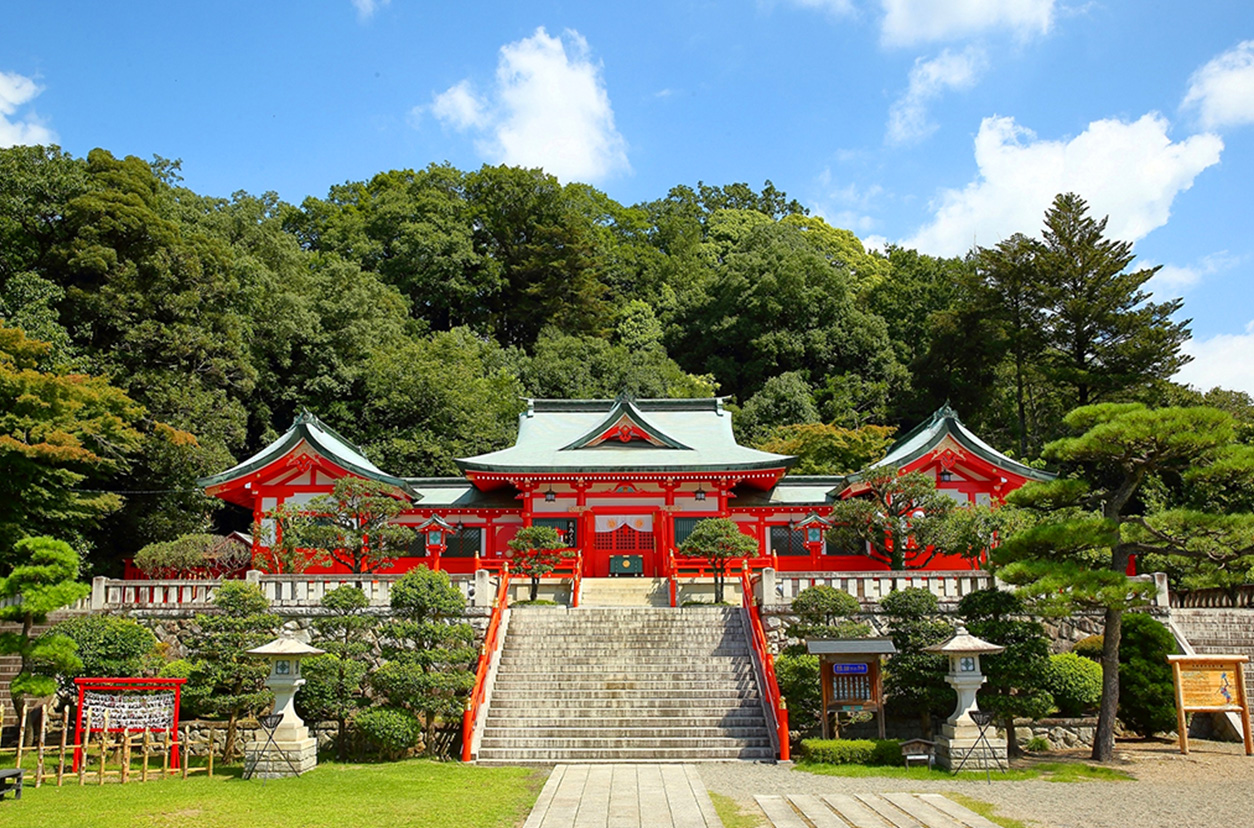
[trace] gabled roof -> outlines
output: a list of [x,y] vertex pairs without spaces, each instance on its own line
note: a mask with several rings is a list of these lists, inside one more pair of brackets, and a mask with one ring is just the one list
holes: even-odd
[[792,507],[803,506],[828,507],[838,499],[838,495],[846,486],[847,478],[842,475],[790,475],[785,477],[769,490],[760,492],[738,489],[732,509],[776,507]]
[[613,400],[529,400],[526,411],[520,417],[519,434],[513,447],[456,461],[466,473],[485,472],[504,474],[553,474],[627,472],[707,472],[785,469],[794,461],[793,457],[764,452],[738,445],[732,431],[730,413],[723,409],[722,398],[638,400],[623,397]]
[[361,449],[330,428],[309,411],[303,409],[295,418],[290,428],[279,438],[256,454],[226,471],[198,480],[198,484],[206,489],[223,486],[265,468],[298,449],[302,444],[331,463],[352,474],[391,485],[413,497],[416,493],[405,479],[385,473],[365,457]]
[[1005,455],[988,445],[968,429],[949,405],[945,404],[933,414],[931,418],[907,433],[890,447],[885,457],[870,467],[874,468],[889,465],[904,467],[933,451],[947,436],[961,447],[994,466],[1029,480],[1044,481],[1054,480],[1056,474],[1032,468]]

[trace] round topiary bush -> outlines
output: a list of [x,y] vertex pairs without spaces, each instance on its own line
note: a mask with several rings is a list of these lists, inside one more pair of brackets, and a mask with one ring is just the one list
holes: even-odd
[[352,718],[354,728],[363,737],[370,752],[389,760],[398,760],[419,744],[422,732],[421,722],[415,714],[402,708],[392,707],[374,707],[355,713]]
[[1071,652],[1050,656],[1044,679],[1045,689],[1051,693],[1060,712],[1065,716],[1079,716],[1093,709],[1100,702],[1102,690],[1102,672],[1099,664]]
[[1128,613],[1123,619],[1120,642],[1120,688],[1118,717],[1128,728],[1143,736],[1172,731],[1177,727],[1177,720],[1172,670],[1166,656],[1176,653],[1176,643],[1173,635],[1165,626],[1150,616],[1139,613]]
[[1072,652],[1079,656],[1092,660],[1096,662],[1100,662],[1104,645],[1104,636],[1100,635],[1092,635],[1077,641],[1072,648]]

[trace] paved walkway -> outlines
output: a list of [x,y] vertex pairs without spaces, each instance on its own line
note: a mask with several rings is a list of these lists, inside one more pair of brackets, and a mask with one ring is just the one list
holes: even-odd
[[939,794],[886,793],[850,795],[776,795],[756,796],[755,800],[770,820],[774,828],[909,828],[998,828],[994,823]]
[[554,768],[523,828],[723,828],[695,766],[672,764],[607,765],[559,765]]

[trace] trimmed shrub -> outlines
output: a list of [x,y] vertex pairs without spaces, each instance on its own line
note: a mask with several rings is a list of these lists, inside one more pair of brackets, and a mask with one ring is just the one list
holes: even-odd
[[150,630],[132,619],[102,615],[90,615],[68,619],[57,624],[44,635],[65,635],[77,644],[77,654],[82,662],[82,668],[63,677],[67,679],[79,676],[98,677],[135,677],[143,674],[145,657],[156,648],[156,638]]
[[1100,662],[1104,645],[1104,636],[1100,635],[1092,635],[1080,640],[1073,646],[1071,651],[1077,655],[1098,662]]
[[899,740],[840,740],[807,739],[802,741],[802,756],[806,762],[829,764],[855,764],[871,766],[893,766],[903,762]]
[[354,728],[361,735],[370,751],[386,759],[394,761],[403,757],[419,743],[422,733],[421,721],[414,713],[398,707],[373,707],[355,713],[352,717]]
[[803,647],[790,647],[776,657],[774,664],[778,687],[788,706],[790,727],[804,736],[821,733],[822,706],[818,656],[805,653]]
[[1100,702],[1102,691],[1102,680],[1101,665],[1073,653],[1064,653],[1050,656],[1043,683],[1052,696],[1060,712],[1065,716],[1079,716],[1091,710]]
[[[159,678],[178,678],[189,679],[195,667],[193,663],[186,659],[178,659],[166,663],[157,674]],[[194,695],[190,697],[187,693],[183,692],[180,698],[180,719],[192,719],[201,717],[205,713],[196,702]]]
[[1173,635],[1166,627],[1150,616],[1138,612],[1124,615],[1120,641],[1120,687],[1118,718],[1130,729],[1143,736],[1151,736],[1156,733],[1173,731],[1177,726],[1173,677],[1167,656],[1176,653],[1176,643]]

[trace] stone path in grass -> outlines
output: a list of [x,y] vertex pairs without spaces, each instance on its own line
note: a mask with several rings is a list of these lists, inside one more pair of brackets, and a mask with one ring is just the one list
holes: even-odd
[[523,828],[723,828],[695,766],[674,764],[606,764],[602,765],[559,765],[554,768]]
[[755,800],[775,828],[902,828],[998,828],[994,823],[938,794],[885,793],[852,795],[772,795],[756,796]]

